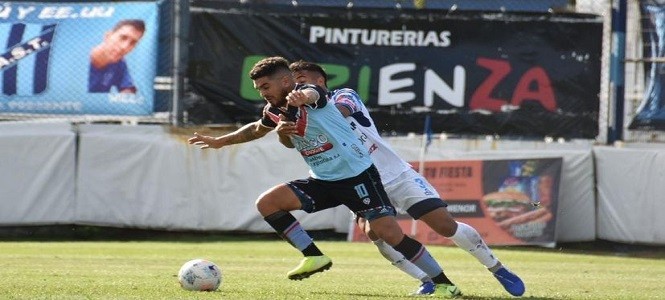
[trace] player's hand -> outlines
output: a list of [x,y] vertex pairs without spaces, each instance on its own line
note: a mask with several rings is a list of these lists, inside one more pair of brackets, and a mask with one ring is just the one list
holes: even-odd
[[298,90],[294,90],[290,92],[289,93],[286,98],[287,102],[290,106],[299,107],[308,103],[308,98],[306,94],[302,91]]
[[292,121],[288,121],[285,115],[280,113],[279,117],[279,121],[277,124],[276,128],[276,132],[281,136],[287,136],[292,134],[296,134],[297,132],[296,124]]
[[193,145],[200,146],[201,149],[214,148],[221,148],[222,146],[215,137],[201,135],[197,132],[195,132],[193,138],[192,136],[189,140],[188,138],[188,143]]

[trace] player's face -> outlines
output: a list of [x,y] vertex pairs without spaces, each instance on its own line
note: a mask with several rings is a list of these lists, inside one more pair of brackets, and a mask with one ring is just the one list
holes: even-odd
[[127,54],[134,49],[136,45],[142,37],[143,33],[130,25],[124,25],[114,31],[107,33],[104,40],[105,48],[105,53],[110,61],[116,62],[122,59]]
[[321,75],[316,72],[309,71],[305,70],[303,70],[299,71],[293,72],[293,76],[296,83],[301,84],[312,84],[320,86],[324,86],[324,79]]
[[286,105],[286,97],[293,88],[292,80],[288,80],[283,76],[275,76],[275,79],[268,76],[264,76],[253,81],[255,87],[260,94],[263,99],[264,99],[272,105],[277,107],[281,107]]

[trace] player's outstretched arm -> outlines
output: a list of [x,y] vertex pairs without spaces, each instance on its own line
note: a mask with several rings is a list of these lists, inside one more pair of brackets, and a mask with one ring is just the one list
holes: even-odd
[[260,120],[245,125],[233,132],[222,136],[216,137],[201,135],[198,133],[194,133],[194,137],[190,138],[187,143],[198,146],[202,149],[213,148],[217,149],[229,145],[247,142],[263,137],[273,129],[262,125],[261,124]]

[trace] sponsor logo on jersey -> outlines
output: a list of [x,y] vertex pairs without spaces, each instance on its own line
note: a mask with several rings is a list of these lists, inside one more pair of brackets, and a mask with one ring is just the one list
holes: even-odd
[[333,148],[333,146],[331,143],[327,143],[315,148],[309,149],[304,149],[300,151],[301,155],[306,157],[322,153],[329,150]]
[[322,153],[329,150],[333,148],[333,144],[329,140],[327,136],[321,133],[320,135],[306,139],[294,139],[293,142],[296,149],[300,152],[302,156],[307,157]]

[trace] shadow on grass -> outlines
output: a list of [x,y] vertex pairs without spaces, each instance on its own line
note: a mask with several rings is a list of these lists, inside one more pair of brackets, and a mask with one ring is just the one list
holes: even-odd
[[[347,293],[343,295],[346,296],[361,299],[370,299],[374,298],[379,299],[386,299],[387,296],[384,294],[360,293]],[[464,295],[454,299],[467,299],[490,300],[513,300],[518,298],[510,296],[491,297],[487,297],[472,295]],[[388,297],[391,299],[419,299],[423,297],[406,295],[392,295]],[[327,292],[315,292],[315,294],[323,296],[327,296],[330,298],[338,297],[341,295],[339,293]],[[525,296],[518,299],[526,299],[549,300],[558,299],[560,298],[541,297],[537,297]]]
[[558,299],[560,298],[540,297],[534,297],[530,296],[520,297],[518,298],[510,296],[494,297],[488,297],[469,295],[464,295],[463,297],[458,299],[466,299],[495,300],[506,300],[513,299],[511,300],[520,299],[536,299],[543,300]]
[[546,248],[534,246],[533,247],[519,246],[492,246],[493,249],[515,250],[531,252],[556,253],[607,256],[631,257],[642,258],[665,259],[665,245],[628,244],[603,240],[594,240],[596,241],[582,242],[559,243],[553,248]]
[[[50,226],[32,226],[0,227],[0,241],[159,241],[193,243],[224,241],[232,241],[236,242],[264,240],[281,240],[276,233],[268,233],[205,231],[174,231],[131,228],[123,228],[77,225],[52,225]],[[665,245],[649,245],[629,244],[600,240],[590,242],[560,243],[554,248],[546,248],[535,246],[493,246],[492,249],[514,250],[534,252],[599,255],[612,256],[665,259]],[[331,230],[321,230],[319,231],[309,231],[310,235],[317,241],[346,241],[346,233],[337,233]]]
[[[144,241],[189,242],[194,243],[224,241],[232,241],[236,242],[264,240],[282,240],[276,233],[261,233],[237,231],[232,232],[226,231],[175,231],[128,228],[76,225],[52,225],[50,226],[28,226],[0,227],[0,241],[35,241],[46,242],[51,241],[55,242],[68,241]],[[323,241],[328,240],[346,240],[346,234],[336,233],[331,230],[323,230],[319,231],[311,231],[310,235],[317,240]]]

